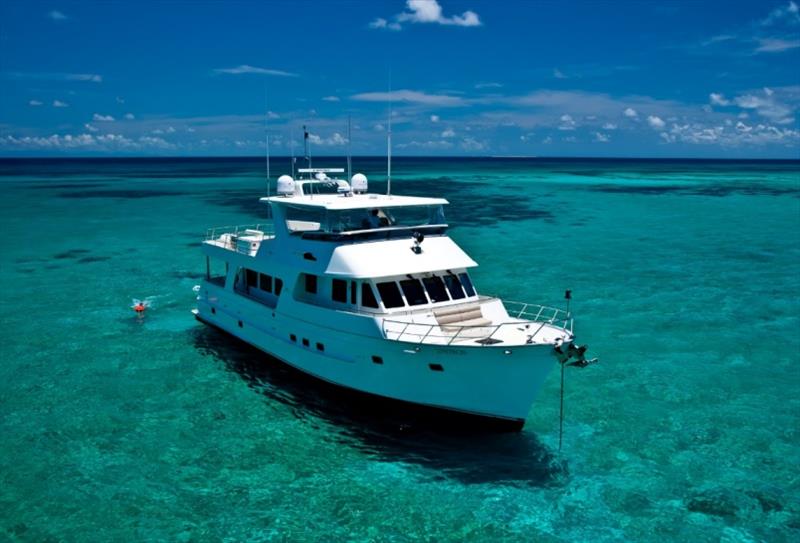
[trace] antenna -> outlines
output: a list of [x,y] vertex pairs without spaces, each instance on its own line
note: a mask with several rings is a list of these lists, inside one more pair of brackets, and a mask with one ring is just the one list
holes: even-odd
[[352,116],[348,115],[347,139],[348,143],[348,147],[347,152],[348,152],[347,159],[347,182],[350,183],[351,181],[351,172],[352,166],[351,168],[352,163],[351,154],[351,117]]
[[391,128],[392,124],[392,114],[391,73],[390,71],[389,78],[389,114],[388,123],[387,146],[387,195],[391,195],[391,136],[392,132]]
[[309,133],[307,130],[306,125],[303,125],[304,137],[304,143],[305,157],[307,161],[309,170],[312,168],[312,163],[310,150]]
[[[265,104],[264,122],[266,146],[266,171],[267,197],[269,198],[271,195],[270,166],[270,148],[268,124],[269,115],[268,102],[268,95],[265,81],[264,94],[264,106]],[[268,219],[271,219],[271,203],[267,208]]]
[[290,138],[291,160],[291,164],[292,178],[295,179],[295,170],[296,160],[294,150],[295,143],[294,138],[294,130],[292,125],[290,128]]

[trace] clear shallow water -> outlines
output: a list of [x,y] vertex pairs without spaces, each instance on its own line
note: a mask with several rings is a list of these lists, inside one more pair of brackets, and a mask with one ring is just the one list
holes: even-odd
[[[196,323],[189,312],[203,265],[198,246],[206,227],[254,222],[267,215],[256,199],[265,192],[261,160],[0,161],[1,303],[0,396],[0,540],[339,541],[791,541],[800,538],[800,416],[800,162],[765,162],[397,159],[394,192],[448,196],[452,236],[482,264],[473,274],[479,290],[508,298],[561,305],[564,288],[573,288],[577,334],[602,364],[567,373],[564,450],[558,455],[558,373],[553,373],[520,434],[492,436],[441,433],[419,420],[381,411],[312,383],[250,348]],[[142,321],[130,311],[131,298],[154,296],[154,307]],[[354,169],[380,179],[383,159],[354,159]]]

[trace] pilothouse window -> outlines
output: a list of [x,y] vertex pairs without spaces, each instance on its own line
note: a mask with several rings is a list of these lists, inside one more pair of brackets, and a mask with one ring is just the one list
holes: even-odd
[[408,279],[399,282],[408,303],[410,306],[427,304],[428,302],[422,285],[420,281],[416,279]]
[[475,296],[476,294],[475,290],[467,273],[459,273],[459,277],[466,293],[467,297]]
[[444,283],[441,277],[437,276],[427,277],[422,280],[430,298],[432,303],[448,301],[449,299]]
[[457,276],[453,275],[445,275],[444,278],[445,283],[452,299],[454,300],[463,299],[465,296],[465,294],[460,281]]
[[397,285],[394,281],[379,283],[377,285],[378,290],[385,307],[390,308],[402,307],[405,305],[399,289]]
[[376,299],[373,291],[369,283],[362,283],[361,304],[365,307],[378,308],[378,303]]

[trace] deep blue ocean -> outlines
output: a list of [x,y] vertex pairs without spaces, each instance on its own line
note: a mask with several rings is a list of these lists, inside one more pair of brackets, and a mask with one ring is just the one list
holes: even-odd
[[[264,159],[0,160],[0,323],[0,541],[423,541],[427,542],[584,541],[790,542],[800,540],[800,162],[398,158],[393,163],[393,193],[447,197],[451,236],[481,264],[472,274],[480,293],[562,307],[564,290],[572,288],[577,337],[601,363],[565,372],[563,449],[558,451],[560,377],[554,370],[520,433],[493,435],[435,427],[421,418],[383,412],[288,370],[262,353],[193,320],[194,287],[205,272],[199,246],[208,227],[259,222],[266,217]],[[385,189],[385,159],[355,157],[352,171],[367,173],[374,191]],[[131,299],[152,297],[153,307],[140,319],[131,309]],[[273,177],[289,171],[288,159],[272,159]],[[344,167],[344,159],[315,160],[315,166]]]

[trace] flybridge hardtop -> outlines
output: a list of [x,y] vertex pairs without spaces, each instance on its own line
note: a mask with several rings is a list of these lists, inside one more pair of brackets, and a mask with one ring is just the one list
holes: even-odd
[[349,181],[327,176],[344,172],[340,169],[300,169],[307,178],[279,177],[276,195],[260,199],[272,207],[272,224],[211,229],[202,248],[206,256],[206,279],[199,288],[197,319],[218,327],[262,349],[286,363],[323,380],[366,393],[499,422],[500,426],[519,429],[547,374],[557,361],[585,364],[584,351],[574,346],[572,315],[560,309],[505,301],[478,293],[468,271],[478,265],[448,236],[444,210],[447,199],[367,193],[367,177],[357,173]]

